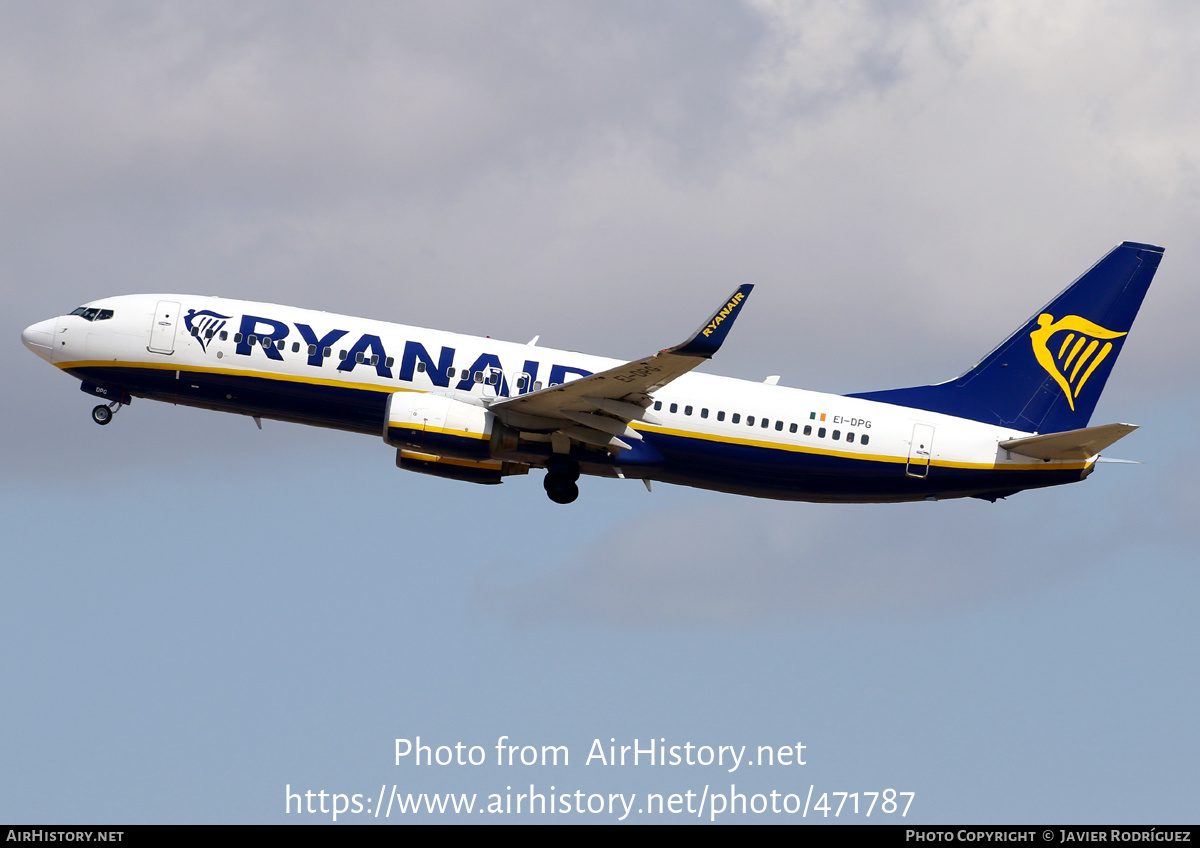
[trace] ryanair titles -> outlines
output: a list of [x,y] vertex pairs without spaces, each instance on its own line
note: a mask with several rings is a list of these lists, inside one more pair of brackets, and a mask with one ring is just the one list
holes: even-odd
[[733,313],[745,298],[745,295],[739,290],[721,310],[716,313],[710,322],[701,332],[705,337],[709,337],[718,327],[722,323]]
[[[425,373],[434,386],[453,389],[468,392],[478,382],[501,396],[525,394],[533,390],[539,376],[540,362],[526,359],[520,372],[506,374],[497,354],[482,352],[469,364],[455,365],[456,349],[442,345],[436,357],[419,341],[406,340],[398,364],[377,334],[362,334],[347,347],[340,346],[351,337],[349,331],[340,328],[318,333],[310,324],[297,322],[293,325],[272,318],[244,314],[234,338],[236,355],[250,356],[256,346],[270,359],[283,362],[282,352],[290,342],[299,343],[310,367],[322,368],[329,359],[337,361],[337,371],[352,372],[358,367],[370,368],[381,378],[412,382],[416,373]],[[550,369],[545,385],[553,386],[578,377],[590,376],[592,372],[567,365],[553,364]],[[189,330],[199,341],[203,335],[188,322]],[[510,380],[515,381],[515,391],[510,391]]]

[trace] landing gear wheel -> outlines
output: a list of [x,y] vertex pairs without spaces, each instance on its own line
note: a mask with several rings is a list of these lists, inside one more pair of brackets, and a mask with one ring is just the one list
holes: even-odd
[[569,476],[557,474],[548,474],[544,480],[544,487],[551,500],[560,504],[569,504],[577,499],[579,493],[578,486]]
[[111,422],[113,415],[113,411],[108,405],[97,405],[92,411],[92,417],[95,422],[100,425],[106,425]]

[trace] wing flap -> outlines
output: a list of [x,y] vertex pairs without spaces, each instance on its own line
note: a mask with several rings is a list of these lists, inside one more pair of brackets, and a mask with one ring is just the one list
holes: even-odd
[[753,287],[748,284],[739,287],[713,315],[684,342],[647,357],[559,385],[492,403],[490,409],[505,423],[520,429],[520,421],[535,419],[561,421],[559,430],[586,444],[624,446],[617,435],[628,438],[630,434],[624,428],[630,421],[641,420],[654,423],[655,419],[644,411],[650,402],[649,395],[711,358],[722,344]]
[[1000,447],[1011,452],[1043,460],[1062,459],[1089,459],[1136,429],[1137,425],[1118,423],[1003,441],[999,442]]

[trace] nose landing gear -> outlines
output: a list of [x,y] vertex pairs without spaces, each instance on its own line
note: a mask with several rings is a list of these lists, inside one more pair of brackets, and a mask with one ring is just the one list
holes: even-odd
[[94,407],[91,414],[94,421],[101,426],[109,424],[114,415],[122,406],[130,404],[133,398],[127,391],[85,380],[80,383],[80,389],[86,394],[112,399],[107,403]]
[[106,425],[110,423],[115,413],[121,408],[122,404],[116,400],[106,405],[102,404],[94,407],[91,414],[94,421],[100,425]]

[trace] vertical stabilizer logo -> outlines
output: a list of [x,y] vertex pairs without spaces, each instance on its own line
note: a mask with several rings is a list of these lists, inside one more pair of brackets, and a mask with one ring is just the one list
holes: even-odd
[[[1037,320],[1039,328],[1030,333],[1034,353],[1038,362],[1057,382],[1067,397],[1071,410],[1075,410],[1074,402],[1095,370],[1109,355],[1113,347],[1111,340],[1124,336],[1126,332],[1113,332],[1077,315],[1068,315],[1057,321],[1049,313],[1042,313]],[[1059,333],[1065,333],[1061,340],[1051,338]]]
[[221,315],[210,310],[201,310],[189,309],[185,317],[184,322],[189,333],[200,343],[202,350],[206,352],[208,343],[219,331],[225,327],[227,321],[231,316]]

